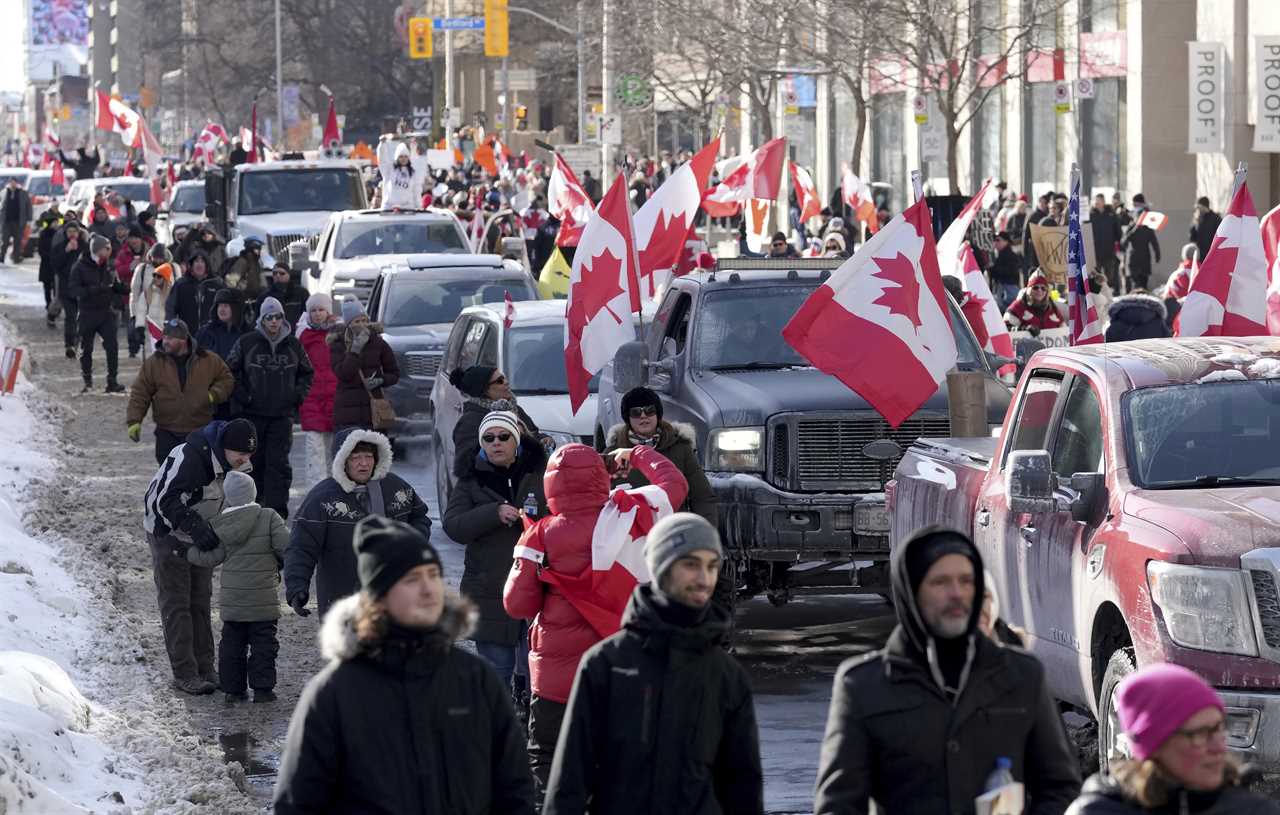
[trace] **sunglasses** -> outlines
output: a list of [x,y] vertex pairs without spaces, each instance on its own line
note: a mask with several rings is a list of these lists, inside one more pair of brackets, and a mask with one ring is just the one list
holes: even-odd
[[504,375],[499,375],[494,379],[489,382],[489,385],[504,385],[507,381]]
[[629,418],[637,418],[653,416],[657,415],[657,410],[656,406],[642,406],[638,407],[633,407],[629,409]]
[[280,321],[284,320],[284,315],[280,314],[273,314],[269,315],[265,315],[263,318],[264,321]]
[[487,444],[491,444],[497,442],[507,443],[514,437],[509,432],[499,432],[497,433],[487,433],[482,436],[482,441]]
[[1032,291],[1047,291],[1047,287],[1042,285],[1031,286]]
[[772,244],[773,249],[774,248],[781,248],[786,246],[785,242],[776,242]]

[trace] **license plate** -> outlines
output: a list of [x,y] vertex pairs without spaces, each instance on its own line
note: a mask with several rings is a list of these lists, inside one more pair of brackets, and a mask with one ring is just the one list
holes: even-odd
[[887,535],[890,527],[889,517],[887,509],[882,503],[867,503],[856,505],[854,509],[854,534],[879,536]]

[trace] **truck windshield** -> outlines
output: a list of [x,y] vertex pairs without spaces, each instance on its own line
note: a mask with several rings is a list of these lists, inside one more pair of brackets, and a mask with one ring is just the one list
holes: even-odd
[[192,185],[177,189],[170,206],[170,212],[191,213],[199,214],[204,212],[205,206],[205,191],[203,185]]
[[536,294],[526,281],[518,278],[497,280],[479,277],[450,280],[415,279],[405,276],[393,276],[390,281],[384,323],[389,327],[453,323],[462,309],[467,306],[503,302],[505,294],[509,292],[513,301],[536,300]]
[[[796,367],[809,367],[809,363],[785,342],[781,334],[782,329],[816,287],[816,282],[811,285],[800,284],[713,291],[705,296],[695,332],[694,366],[710,370],[761,369]],[[958,367],[981,367],[979,350],[958,309],[952,306],[950,312],[953,335],[957,341]]]
[[134,182],[132,183],[114,183],[101,189],[102,193],[106,196],[115,191],[134,204],[135,208],[140,209],[149,207],[151,188],[149,184],[144,182]]
[[1205,382],[1145,388],[1129,392],[1123,400],[1124,427],[1134,483],[1153,489],[1280,483],[1280,379]]
[[240,172],[238,215],[247,215],[302,211],[338,211],[362,208],[364,204],[360,176],[354,168],[305,168],[264,172]]
[[361,221],[343,223],[339,229],[334,256],[339,259],[347,259],[371,255],[393,254],[444,253],[465,253],[469,252],[453,222],[428,222],[421,219],[403,219],[405,220],[371,222]]
[[[514,327],[505,333],[506,350],[504,371],[514,392],[519,395],[559,395],[568,393],[564,348],[565,329],[563,323],[558,325]],[[592,394],[598,391],[599,373],[589,380],[588,389]]]
[[33,196],[62,196],[65,192],[63,185],[53,185],[49,176],[40,176],[38,177],[32,177],[27,184],[27,190]]

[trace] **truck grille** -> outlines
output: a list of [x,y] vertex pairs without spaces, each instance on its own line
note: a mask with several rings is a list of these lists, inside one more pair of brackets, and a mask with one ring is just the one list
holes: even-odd
[[1270,571],[1251,569],[1250,574],[1253,586],[1258,616],[1261,623],[1263,637],[1267,645],[1272,648],[1280,647],[1280,595],[1274,577]]
[[442,358],[441,354],[426,352],[406,352],[405,357],[405,366],[407,375],[413,378],[427,379],[435,377],[438,373]]
[[[918,414],[904,421],[900,427],[893,429],[877,414],[857,412],[821,416],[797,415],[787,417],[772,426],[774,459],[770,471],[777,487],[802,491],[880,491],[898,463],[898,458],[882,461],[867,458],[862,451],[869,442],[890,438],[905,451],[918,437],[945,437],[950,435],[949,417],[939,414]],[[781,461],[779,452],[793,451]],[[780,444],[777,438],[786,435],[786,442]]]
[[300,233],[284,233],[269,235],[268,248],[273,258],[287,260],[289,245],[299,240],[307,240],[310,248],[313,252],[318,242],[319,234],[311,235]]

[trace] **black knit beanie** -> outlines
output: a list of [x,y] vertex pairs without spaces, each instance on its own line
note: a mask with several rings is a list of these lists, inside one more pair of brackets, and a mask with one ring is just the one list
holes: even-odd
[[475,365],[464,370],[460,368],[454,370],[449,376],[450,382],[468,396],[479,398],[484,397],[493,374],[497,369],[491,366]]
[[[905,554],[905,564],[912,592],[917,592],[925,576],[934,563],[946,555],[958,554],[974,560],[974,549],[964,536],[957,532],[949,531],[940,531],[911,543],[911,547]],[[980,571],[981,565],[975,562],[975,569]]]
[[636,407],[655,406],[657,411],[657,418],[661,421],[663,414],[663,406],[659,395],[654,391],[645,387],[636,387],[627,392],[622,399],[620,408],[623,421],[628,422],[631,408]]
[[230,421],[222,430],[221,439],[223,451],[229,450],[242,453],[252,453],[256,451],[257,444],[256,429],[250,421],[241,418]]
[[353,547],[357,556],[357,571],[362,589],[376,599],[383,597],[400,578],[417,566],[435,564],[443,568],[437,552],[422,533],[407,524],[371,514],[360,520],[356,525],[353,537]]

